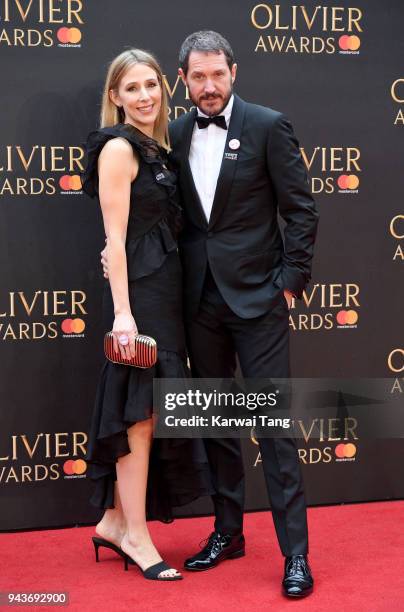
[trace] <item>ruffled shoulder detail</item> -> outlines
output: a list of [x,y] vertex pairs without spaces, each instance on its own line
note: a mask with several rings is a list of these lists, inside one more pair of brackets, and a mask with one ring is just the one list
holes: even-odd
[[108,140],[113,138],[122,137],[129,141],[144,161],[149,164],[158,163],[164,165],[167,160],[167,151],[155,141],[130,124],[118,124],[114,126],[102,128],[91,132],[88,136],[85,148],[87,155],[87,163],[85,171],[81,175],[82,188],[90,197],[94,197],[98,195],[98,158],[102,149]]

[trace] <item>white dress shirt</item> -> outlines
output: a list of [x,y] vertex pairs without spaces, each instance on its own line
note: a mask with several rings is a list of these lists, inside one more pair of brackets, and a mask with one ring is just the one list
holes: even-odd
[[[207,221],[209,221],[210,217],[222,161],[226,140],[228,132],[212,122],[207,128],[200,129],[195,121],[189,154],[189,162],[194,181]],[[227,105],[220,115],[224,115],[228,128],[233,106],[234,96],[232,95]],[[198,116],[208,117],[197,108]]]

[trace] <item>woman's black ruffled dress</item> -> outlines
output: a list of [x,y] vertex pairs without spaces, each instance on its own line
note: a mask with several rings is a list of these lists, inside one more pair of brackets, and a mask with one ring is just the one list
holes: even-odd
[[[114,508],[114,483],[116,479],[115,464],[118,458],[130,452],[126,432],[131,425],[151,417],[153,410],[153,377],[182,378],[188,376],[182,309],[182,273],[177,247],[177,235],[181,227],[181,209],[177,201],[176,176],[166,168],[166,151],[153,140],[129,124],[119,124],[90,133],[87,143],[88,164],[82,180],[84,191],[92,197],[98,197],[98,180],[97,165],[100,152],[109,139],[123,137],[131,143],[139,161],[138,175],[131,186],[130,208],[127,231],[126,248],[130,304],[139,332],[156,338],[158,349],[158,361],[154,367],[144,370],[105,361],[99,382],[90,433],[87,459],[90,465],[90,476],[97,483],[91,502],[99,508]],[[169,522],[172,518],[172,507],[183,505],[209,492],[208,463],[200,440],[154,439],[151,451],[147,500],[147,517]],[[114,319],[112,294],[108,283],[106,283],[103,308],[104,332],[111,331]]]

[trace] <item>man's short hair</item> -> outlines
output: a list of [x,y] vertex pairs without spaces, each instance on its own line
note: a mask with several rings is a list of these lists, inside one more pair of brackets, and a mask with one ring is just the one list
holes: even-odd
[[214,31],[208,30],[203,30],[191,34],[186,38],[181,47],[179,55],[179,64],[185,75],[187,74],[190,53],[193,51],[218,53],[223,52],[225,56],[228,65],[231,70],[234,63],[234,56],[233,51],[228,41],[220,34]]

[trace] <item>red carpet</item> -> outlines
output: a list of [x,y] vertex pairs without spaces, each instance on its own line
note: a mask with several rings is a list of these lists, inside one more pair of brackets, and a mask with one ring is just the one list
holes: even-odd
[[[1,560],[0,591],[68,591],[70,596],[69,611],[105,610],[120,611],[178,610],[195,612],[202,610],[226,612],[232,610],[294,610],[316,612],[378,612],[382,611],[399,612],[404,606],[404,502],[396,501],[309,509],[310,544],[311,548],[310,561],[315,578],[315,592],[305,600],[285,600],[279,589],[284,564],[276,543],[270,514],[265,512],[246,515],[245,528],[247,554],[244,558],[225,562],[214,570],[197,574],[185,573],[184,581],[169,583],[147,582],[133,566],[125,573],[122,562],[114,553],[104,550],[100,551],[102,561],[96,565],[90,538],[94,528],[78,528],[10,534],[1,534]],[[183,559],[195,550],[200,540],[208,535],[212,524],[212,518],[178,520],[170,525],[151,523],[151,530],[161,554],[179,569]],[[25,606],[17,609],[39,609]]]

